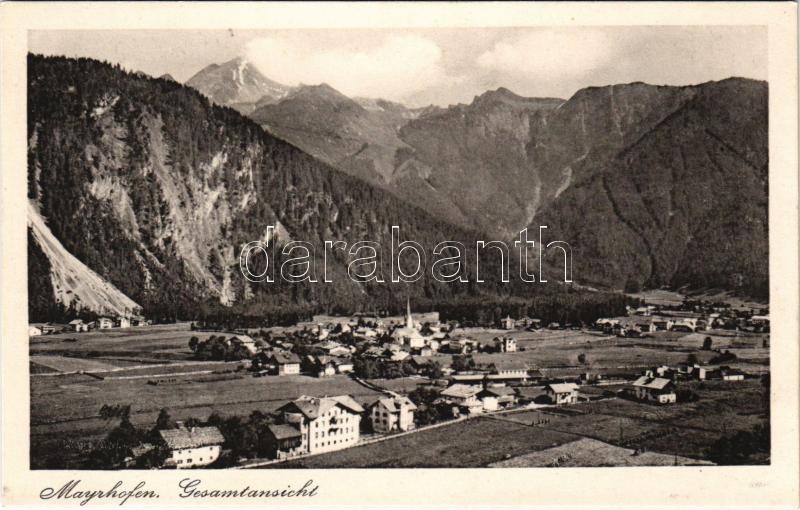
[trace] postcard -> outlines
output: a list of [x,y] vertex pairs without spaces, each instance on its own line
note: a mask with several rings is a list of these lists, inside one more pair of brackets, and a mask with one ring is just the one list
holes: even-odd
[[3,499],[6,504],[53,506],[656,506],[798,506],[798,315],[797,4],[788,2],[648,3],[98,3],[4,3],[2,11],[2,257]]

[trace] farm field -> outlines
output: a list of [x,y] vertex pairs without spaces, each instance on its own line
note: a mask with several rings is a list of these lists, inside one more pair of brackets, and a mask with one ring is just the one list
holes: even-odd
[[129,358],[153,361],[186,360],[191,354],[188,344],[190,337],[195,336],[202,340],[219,333],[191,331],[188,323],[171,324],[119,329],[101,330],[79,333],[72,332],[33,337],[29,341],[30,356],[43,355],[57,356],[62,355],[89,358]]
[[276,376],[255,378],[246,374],[228,373],[179,376],[169,378],[170,382],[156,385],[148,384],[149,378],[99,380],[86,375],[75,374],[31,378],[31,450],[45,451],[55,447],[64,448],[77,442],[74,454],[79,455],[84,444],[104,437],[116,424],[116,420],[104,420],[97,415],[103,404],[131,405],[131,422],[136,426],[148,428],[153,424],[161,408],[167,408],[174,419],[183,420],[194,417],[204,419],[213,412],[228,416],[247,416],[254,410],[268,412],[301,395],[328,395],[351,394],[362,404],[374,400],[378,394],[345,376],[334,376],[320,379],[306,376]]
[[595,440],[585,438],[573,442],[490,464],[489,467],[511,468],[520,467],[580,467],[631,466],[714,465],[711,462],[682,457],[651,452],[640,452],[615,446]]
[[[411,434],[381,442],[269,466],[276,468],[334,468],[338,467],[359,468],[449,467],[479,467],[508,458],[570,442],[577,438],[572,435],[551,431],[539,430],[519,424],[481,417]],[[486,443],[491,438],[491,445]]]
[[[306,376],[271,376],[255,378],[244,370],[249,362],[217,362],[192,360],[188,342],[193,335],[203,339],[216,333],[190,331],[188,323],[76,334],[70,333],[30,338],[31,458],[47,458],[46,452],[62,450],[74,458],[83,454],[91,443],[104,437],[116,424],[116,420],[105,420],[97,416],[102,405],[131,405],[131,421],[136,427],[150,428],[160,409],[167,408],[173,419],[205,418],[212,413],[245,417],[255,410],[268,412],[301,395],[353,395],[361,404],[373,401],[379,394],[344,375],[320,379]],[[627,448],[644,447],[653,452],[697,458],[715,439],[765,422],[759,381],[734,382],[708,382],[690,387],[701,397],[699,402],[661,408],[618,399],[579,404],[559,411],[539,410],[474,420],[358,448],[341,461],[341,466],[456,466],[485,465],[584,437]],[[729,349],[740,358],[731,364],[752,373],[769,370],[769,349],[762,346],[768,335],[746,334],[728,331],[693,334],[659,332],[652,338],[617,338],[590,331],[548,330],[535,332],[513,331],[522,352],[472,355],[479,365],[504,360],[523,361],[550,377],[574,376],[587,371],[639,371],[646,367],[683,362],[691,352],[704,363],[717,353],[700,350],[705,336],[711,336],[713,348]],[[407,377],[393,380],[378,379],[370,381],[380,387],[405,394],[430,381],[424,378]],[[502,435],[501,456],[479,451],[467,452],[469,441],[474,445]],[[402,452],[402,447],[384,449],[386,445],[408,445],[418,441],[433,453]],[[428,357],[448,367],[453,359],[449,354]],[[527,397],[537,397],[542,388],[523,387]],[[314,466],[328,461],[314,457],[304,460]],[[489,339],[508,332],[484,330]],[[452,429],[466,438],[454,440]],[[456,441],[452,454],[443,451]],[[577,361],[583,353],[586,363]]]
[[407,377],[392,379],[369,379],[368,382],[387,390],[402,393],[409,393],[420,386],[430,385],[431,380],[425,377],[421,377]]
[[693,390],[699,397],[699,401],[665,406],[658,406],[622,399],[612,399],[583,403],[565,407],[540,409],[504,415],[503,419],[544,429],[576,434],[616,445],[640,448],[659,453],[697,458],[703,458],[708,447],[718,438],[754,428],[758,424],[767,423],[762,401],[763,389],[758,381],[749,380],[737,382],[724,381],[681,383],[678,387]]

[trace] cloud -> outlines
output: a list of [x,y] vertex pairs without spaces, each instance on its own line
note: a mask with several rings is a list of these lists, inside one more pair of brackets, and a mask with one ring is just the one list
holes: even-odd
[[327,83],[346,95],[380,97],[399,100],[423,87],[442,83],[450,79],[442,66],[442,50],[436,43],[427,38],[415,35],[391,35],[365,49],[352,49],[346,45],[326,47],[321,41],[307,41],[306,45],[276,37],[261,37],[249,41],[245,49],[247,59],[269,78],[288,85]]
[[504,39],[495,43],[493,47],[480,54],[477,59],[478,66],[488,71],[499,72],[525,76],[541,76],[550,79],[561,77],[572,77],[584,74],[609,63],[616,49],[618,43],[605,31],[583,28],[573,29],[543,29],[530,32],[513,39]]

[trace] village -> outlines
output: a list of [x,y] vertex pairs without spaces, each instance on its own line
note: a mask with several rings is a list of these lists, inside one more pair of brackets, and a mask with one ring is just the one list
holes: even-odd
[[[628,308],[626,316],[601,318],[592,324],[561,324],[530,317],[504,317],[491,327],[463,326],[454,321],[441,322],[437,312],[412,313],[410,299],[402,316],[353,315],[348,317],[318,316],[291,326],[251,330],[220,331],[205,324],[193,324],[179,335],[190,351],[185,361],[164,350],[163,363],[145,366],[114,362],[132,353],[72,352],[62,344],[81,344],[81,335],[96,335],[101,330],[122,335],[159,328],[142,318],[102,317],[88,323],[78,319],[65,325],[32,324],[29,331],[33,343],[54,335],[63,337],[61,346],[48,342],[41,352],[32,345],[32,368],[36,365],[40,380],[64,377],[86,378],[74,386],[85,392],[93,384],[143,384],[144,391],[170,392],[183,385],[203,383],[213,395],[215,384],[240,384],[244,393],[255,394],[279,384],[285,399],[270,399],[270,406],[250,409],[260,415],[239,426],[197,414],[191,405],[180,412],[168,404],[161,407],[152,431],[134,437],[102,467],[196,468],[203,467],[278,467],[346,449],[380,448],[407,435],[422,435],[469,421],[506,419],[513,423],[530,414],[530,426],[545,427],[555,418],[581,414],[590,406],[625,406],[626,412],[646,414],[673,407],[679,412],[696,412],[709,385],[719,392],[736,392],[739,384],[751,393],[768,383],[769,309],[763,308],[742,309],[720,304],[687,301],[670,306],[649,304]],[[131,408],[122,399],[99,414],[108,419],[130,420]],[[680,456],[680,463],[701,463],[709,460]],[[631,443],[613,438],[617,448]],[[643,447],[636,447],[631,455],[638,457]],[[59,366],[61,359],[75,366]],[[116,366],[104,369],[103,360]],[[579,439],[595,440],[590,433]],[[247,440],[245,430],[256,438]]]

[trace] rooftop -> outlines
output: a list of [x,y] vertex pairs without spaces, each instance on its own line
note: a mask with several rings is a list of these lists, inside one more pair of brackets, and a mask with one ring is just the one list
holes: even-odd
[[177,449],[196,448],[206,446],[219,445],[223,444],[225,440],[218,428],[213,427],[196,427],[188,428],[184,427],[180,428],[160,430],[159,434],[170,449]]

